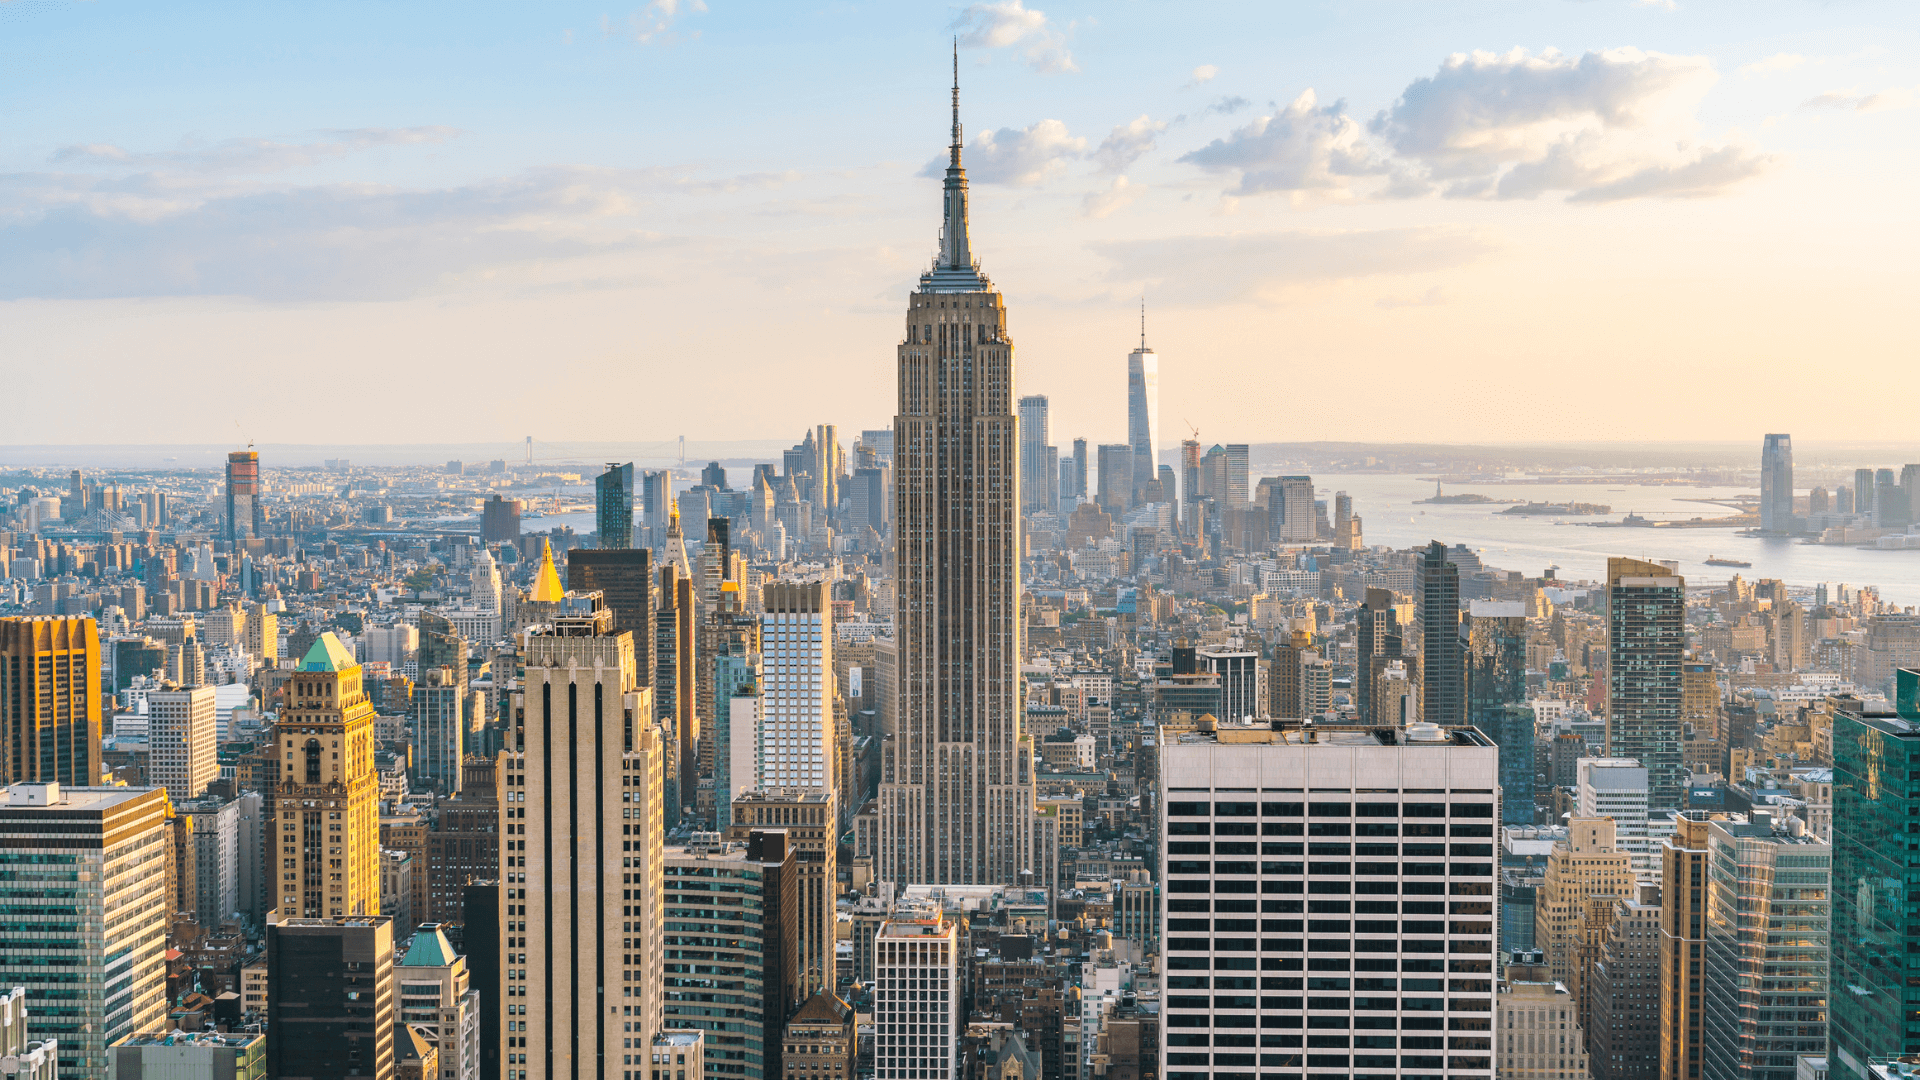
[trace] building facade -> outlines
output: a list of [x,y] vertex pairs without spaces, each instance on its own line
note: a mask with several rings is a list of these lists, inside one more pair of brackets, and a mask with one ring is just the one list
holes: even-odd
[[212,686],[158,689],[148,694],[149,781],[165,788],[175,804],[199,797],[218,774],[216,727],[217,721],[216,693]]
[[280,778],[272,793],[272,904],[284,918],[365,917],[380,914],[380,841],[378,825],[379,780],[375,764],[374,709],[365,696],[360,666],[330,631],[317,638],[285,686],[281,717],[274,729]]
[[0,782],[53,781],[69,786],[87,786],[99,783],[101,731],[101,657],[97,626],[92,618],[34,617],[0,619]]
[[1676,809],[1684,804],[1687,775],[1683,761],[1681,712],[1685,598],[1685,580],[1662,564],[1615,557],[1608,562],[1608,663],[1606,675],[1607,751],[1611,757],[1636,759],[1649,770],[1649,808],[1656,810]]
[[275,917],[269,920],[266,939],[268,974],[268,1074],[273,1077],[305,1076],[317,1080],[344,1080],[348,1077],[371,1077],[382,1080],[396,1076],[393,980],[393,922],[388,916],[372,915],[348,918]]
[[936,909],[921,913],[897,915],[880,924],[874,939],[874,1080],[960,1080],[961,1010],[963,992],[958,925]]

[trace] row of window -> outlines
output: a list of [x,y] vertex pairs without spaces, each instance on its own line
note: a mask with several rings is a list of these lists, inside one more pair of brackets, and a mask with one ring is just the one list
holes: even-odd
[[1324,801],[1304,802],[1202,801],[1170,800],[1167,804],[1168,817],[1289,817],[1492,818],[1494,805],[1490,802],[1368,802]]

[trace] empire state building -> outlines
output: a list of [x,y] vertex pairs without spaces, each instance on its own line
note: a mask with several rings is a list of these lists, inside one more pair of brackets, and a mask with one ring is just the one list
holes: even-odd
[[950,160],[943,184],[943,225],[938,255],[910,298],[904,338],[898,347],[898,403],[894,426],[897,730],[883,769],[879,806],[878,877],[898,884],[1020,884],[1023,871],[1033,871],[1033,883],[1051,887],[1057,841],[1050,820],[1036,821],[1032,743],[1022,735],[1020,602],[1021,598],[1019,455],[1013,346],[1007,335],[1005,302],[970,253],[956,61]]

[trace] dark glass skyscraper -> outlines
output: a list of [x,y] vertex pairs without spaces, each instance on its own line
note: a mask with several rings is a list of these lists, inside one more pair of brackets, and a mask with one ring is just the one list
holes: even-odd
[[1422,720],[1450,726],[1466,723],[1466,680],[1464,646],[1460,633],[1459,568],[1448,560],[1446,543],[1433,540],[1423,555],[1419,571],[1421,605],[1423,702]]
[[1791,436],[1787,434],[1767,434],[1764,438],[1761,465],[1760,529],[1772,533],[1793,532],[1793,466]]
[[596,478],[596,522],[600,548],[616,550],[632,548],[634,464],[630,462],[623,465],[608,462],[607,471]]
[[1611,558],[1608,569],[1607,744],[1608,756],[1637,759],[1648,771],[1650,810],[1674,809],[1683,805],[1687,775],[1682,759],[1682,674],[1685,598],[1684,579],[1664,565],[1625,558]]
[[1469,721],[1499,744],[1503,825],[1532,825],[1534,806],[1534,713],[1525,703],[1526,680],[1525,655],[1527,629],[1524,603],[1476,600],[1470,604],[1466,653]]

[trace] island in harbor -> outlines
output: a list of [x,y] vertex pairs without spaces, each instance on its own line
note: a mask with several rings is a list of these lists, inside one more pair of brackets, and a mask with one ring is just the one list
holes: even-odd
[[1437,482],[1434,496],[1424,500],[1417,500],[1416,504],[1490,504],[1513,503],[1519,500],[1501,500],[1477,493],[1462,493],[1450,495],[1443,494],[1441,483]]
[[1610,514],[1612,511],[1609,505],[1577,502],[1558,503],[1538,502],[1529,502],[1509,507],[1501,512],[1507,514],[1545,516],[1585,516]]

